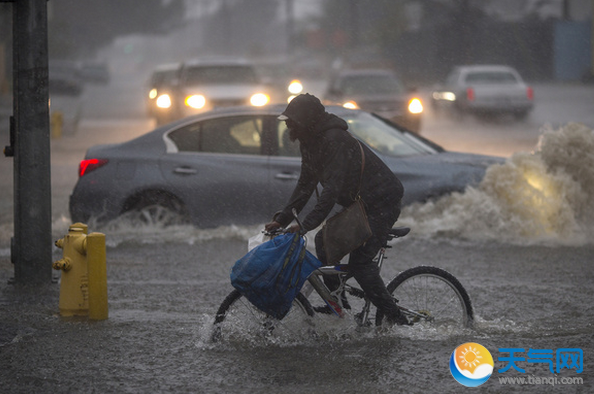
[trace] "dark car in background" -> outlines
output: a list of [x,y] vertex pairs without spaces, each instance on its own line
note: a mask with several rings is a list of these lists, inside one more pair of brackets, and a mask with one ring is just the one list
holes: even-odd
[[[87,222],[92,219],[100,222],[124,216],[133,221],[167,224],[189,222],[199,227],[209,227],[227,224],[252,224],[264,222],[287,201],[299,177],[301,160],[298,144],[290,141],[285,123],[276,118],[287,106],[281,104],[261,107],[248,106],[217,109],[171,123],[125,143],[90,147],[80,164],[78,181],[70,197],[70,213],[73,221]],[[504,160],[499,158],[460,153],[448,152],[439,146],[378,116],[365,111],[333,106],[326,109],[348,121],[350,132],[376,152],[403,182],[405,189],[404,204],[427,200],[455,191],[462,191],[465,187],[480,182],[488,165]]]
[[438,111],[443,109],[451,111],[458,115],[467,113],[486,116],[501,115],[511,115],[518,119],[524,119],[534,107],[534,96],[533,89],[525,83],[521,76],[514,68],[503,65],[470,65],[455,67],[448,75],[444,84],[436,87],[433,91],[431,97],[432,107]]
[[146,107],[148,115],[156,119],[159,125],[171,120],[172,98],[175,90],[179,82],[179,73],[181,65],[178,63],[172,63],[170,64],[164,64],[160,65],[154,69],[147,84],[146,95]]
[[375,113],[398,124],[407,129],[419,133],[420,131],[423,108],[421,100],[414,90],[408,90],[392,71],[384,69],[350,69],[338,72],[331,77],[326,91],[323,98],[325,104],[341,105],[347,108],[356,109],[362,109],[366,111]]

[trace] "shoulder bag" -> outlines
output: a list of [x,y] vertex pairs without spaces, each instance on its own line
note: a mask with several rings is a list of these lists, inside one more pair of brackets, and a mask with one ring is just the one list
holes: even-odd
[[334,216],[327,220],[321,231],[323,236],[324,247],[326,255],[326,264],[331,265],[337,263],[345,256],[365,243],[371,237],[372,233],[365,210],[363,201],[360,196],[360,192],[365,162],[365,155],[361,143],[357,140],[361,152],[362,158],[361,173],[358,190],[353,203],[348,207]]

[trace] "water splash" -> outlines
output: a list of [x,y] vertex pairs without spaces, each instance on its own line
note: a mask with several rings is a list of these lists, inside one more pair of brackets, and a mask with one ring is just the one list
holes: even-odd
[[430,237],[440,236],[454,238],[487,240],[494,239],[512,243],[529,244],[538,243],[583,244],[594,241],[589,234],[594,227],[594,131],[581,124],[571,123],[555,131],[549,128],[544,128],[534,153],[515,153],[504,163],[491,166],[480,184],[476,187],[469,187],[462,193],[455,193],[425,204],[414,204],[404,209],[399,223],[413,227],[415,235]]

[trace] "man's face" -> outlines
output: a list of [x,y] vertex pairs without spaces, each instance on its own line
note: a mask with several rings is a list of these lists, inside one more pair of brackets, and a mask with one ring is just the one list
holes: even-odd
[[290,119],[285,120],[285,121],[287,128],[292,129],[294,129],[298,127],[298,123],[289,118]]
[[289,137],[292,142],[293,142],[300,137],[300,128],[299,124],[291,119],[286,119],[288,120],[285,120],[286,125],[289,130]]

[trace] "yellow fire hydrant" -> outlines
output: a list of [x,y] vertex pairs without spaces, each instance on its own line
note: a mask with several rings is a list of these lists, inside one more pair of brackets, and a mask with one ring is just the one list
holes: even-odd
[[65,316],[86,316],[94,320],[103,320],[108,318],[107,286],[105,240],[105,235],[101,233],[92,233],[87,235],[88,226],[82,223],[75,223],[70,226],[68,233],[65,237],[56,241],[55,245],[63,250],[63,258],[53,263],[53,269],[62,270],[59,301],[60,315]]

